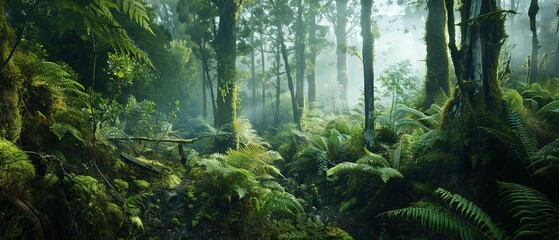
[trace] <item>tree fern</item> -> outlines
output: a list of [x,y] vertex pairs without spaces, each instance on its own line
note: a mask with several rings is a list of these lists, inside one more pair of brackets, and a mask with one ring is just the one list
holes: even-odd
[[153,33],[149,25],[150,22],[148,14],[143,2],[135,0],[119,0],[115,1],[105,0],[94,0],[90,2],[84,2],[69,0],[63,0],[61,1],[53,1],[51,8],[59,13],[58,16],[61,20],[60,31],[72,30],[82,35],[83,38],[93,37],[92,41],[98,44],[108,46],[121,53],[133,56],[153,67],[149,57],[133,43],[131,39],[121,25],[116,19],[113,13],[119,11],[125,14],[129,20],[137,24],[145,30]]
[[457,194],[453,194],[439,187],[435,192],[437,198],[436,202],[427,201],[414,203],[412,207],[388,211],[382,214],[392,218],[399,217],[416,220],[422,225],[436,232],[449,235],[453,238],[458,238],[466,240],[489,239],[509,239],[504,230],[495,224],[488,215],[474,203]]
[[534,239],[559,239],[559,207],[551,202],[544,194],[532,188],[518,184],[503,182],[498,182],[499,190],[504,197],[503,200],[510,209],[511,214],[513,214],[513,217],[519,221],[520,225],[519,229],[515,233],[515,238],[521,238],[530,237]]

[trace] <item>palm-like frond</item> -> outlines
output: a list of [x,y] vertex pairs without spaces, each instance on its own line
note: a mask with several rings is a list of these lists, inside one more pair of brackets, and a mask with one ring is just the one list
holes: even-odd
[[52,1],[52,8],[58,11],[62,23],[60,31],[71,30],[75,30],[83,35],[82,38],[86,35],[93,36],[95,42],[101,45],[108,46],[123,54],[134,56],[143,62],[153,67],[149,57],[133,43],[131,39],[121,25],[115,18],[114,13],[118,11],[122,12],[132,21],[147,31],[153,33],[149,26],[150,20],[145,5],[142,1],[134,0],[119,0],[115,1],[105,0],[94,0],[90,2],[83,2],[70,0]]
[[438,201],[436,202],[416,202],[413,206],[406,208],[388,211],[382,214],[391,217],[399,217],[416,220],[422,225],[429,228],[435,232],[447,234],[454,238],[460,238],[465,240],[490,239],[509,239],[504,230],[496,225],[491,219],[489,215],[472,202],[457,194],[453,194],[441,188],[435,191]]
[[513,217],[519,221],[520,225],[519,229],[515,233],[515,238],[521,238],[530,237],[534,239],[559,239],[559,207],[555,205],[542,193],[532,188],[519,184],[503,182],[498,182],[499,190],[504,196],[503,200],[510,209],[510,211],[513,215]]

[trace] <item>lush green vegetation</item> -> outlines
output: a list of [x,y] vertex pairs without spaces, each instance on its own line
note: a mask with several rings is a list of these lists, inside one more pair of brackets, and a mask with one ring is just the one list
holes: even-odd
[[[550,1],[447,0],[443,1],[299,0],[152,0],[36,1],[0,0],[0,239],[460,239],[559,239],[559,63],[556,6]],[[382,24],[389,24],[384,13],[391,6],[402,10],[393,18],[414,21],[425,17],[426,76],[417,75],[416,62],[373,51],[374,41],[386,33]],[[527,49],[513,49],[523,40],[514,22],[525,21],[532,34]],[[379,71],[373,59],[390,60]],[[362,85],[355,83],[355,76],[361,76]],[[351,58],[360,66],[351,69]],[[398,49],[410,47],[397,42]],[[360,32],[362,38],[349,41]]]

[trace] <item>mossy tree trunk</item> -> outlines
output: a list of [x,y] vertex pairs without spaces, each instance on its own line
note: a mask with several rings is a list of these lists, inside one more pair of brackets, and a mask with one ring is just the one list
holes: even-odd
[[367,149],[372,151],[374,147],[375,141],[374,116],[374,81],[373,58],[373,48],[374,40],[371,29],[372,0],[361,0],[361,34],[363,38],[363,46],[362,51],[364,70],[364,86],[365,108],[364,144]]
[[425,38],[427,51],[426,62],[425,98],[424,105],[424,109],[427,109],[434,103],[437,96],[442,93],[443,93],[450,97],[449,65],[448,52],[446,45],[446,12],[444,2],[439,0],[430,0],[428,3],[428,15],[426,23],[426,29]]
[[348,98],[348,77],[347,66],[348,62],[347,45],[347,14],[348,0],[336,0],[336,17],[335,32],[337,48],[336,52],[337,58],[337,78],[338,82],[342,87],[340,96],[342,101],[347,102]]
[[497,70],[500,50],[506,36],[504,28],[505,17],[501,11],[497,8],[495,0],[461,0],[461,22],[466,24],[461,25],[462,41],[460,51],[456,46],[455,40],[453,11],[454,5],[454,0],[446,0],[446,4],[448,19],[449,46],[457,78],[458,90],[450,101],[445,105],[441,129],[447,137],[448,143],[460,157],[464,164],[469,163],[465,160],[487,158],[481,154],[489,154],[486,148],[491,145],[484,136],[483,132],[478,128],[482,126],[500,129],[503,123],[500,118],[502,111],[501,89],[498,84]]
[[22,80],[19,69],[11,60],[6,62],[9,56],[10,50],[10,43],[14,38],[13,30],[8,25],[5,16],[4,0],[0,0],[0,64],[2,64],[2,68],[0,74],[0,137],[12,141],[16,141],[19,137],[21,130],[21,118],[22,118],[19,107],[20,102],[20,98],[19,94],[22,88]]
[[235,125],[236,117],[236,108],[238,87],[236,83],[236,26],[239,12],[241,7],[242,1],[234,0],[212,0],[218,8],[219,14],[219,19],[218,32],[215,38],[215,44],[217,56],[218,92],[216,100],[217,110],[215,122],[216,128],[226,128],[231,134],[226,137],[216,139],[216,149],[220,152],[224,152],[230,148],[236,149],[238,145],[237,130]]

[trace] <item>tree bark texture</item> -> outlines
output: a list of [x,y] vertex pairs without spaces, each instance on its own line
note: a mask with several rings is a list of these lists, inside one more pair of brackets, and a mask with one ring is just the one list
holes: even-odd
[[474,167],[480,159],[492,159],[499,156],[491,156],[495,152],[487,148],[494,145],[486,132],[480,127],[487,127],[497,129],[503,129],[504,123],[503,119],[504,107],[497,75],[499,60],[499,55],[506,36],[505,31],[505,16],[497,9],[496,0],[464,0],[460,1],[461,22],[466,24],[460,25],[462,35],[460,51],[456,46],[454,32],[454,18],[451,14],[454,4],[454,0],[446,0],[448,19],[447,30],[449,34],[449,47],[457,78],[458,90],[454,92],[454,97],[447,102],[443,109],[443,115],[440,128],[444,138],[443,146],[447,146],[446,151],[452,152],[458,159],[457,171],[463,172]]
[[[18,140],[21,132],[21,119],[22,117],[20,111],[20,93],[23,84],[19,69],[11,59],[0,72],[0,137],[8,140],[12,142]],[[14,36],[13,30],[8,25],[5,17],[4,0],[0,0],[0,63],[4,63],[8,57],[11,49],[10,44]]]
[[250,55],[250,61],[251,59],[250,66],[251,75],[252,93],[252,115],[254,119],[256,119],[257,113],[257,80],[256,73],[255,52],[255,46],[254,35],[254,31],[252,31],[250,41],[251,39],[251,45],[253,46]]
[[296,72],[296,80],[297,84],[296,91],[296,95],[298,107],[298,121],[300,124],[301,120],[304,106],[305,82],[305,70],[306,66],[305,49],[305,24],[303,21],[303,9],[302,0],[298,0],[298,9],[295,34],[295,41],[296,61],[297,65]]
[[236,149],[238,145],[237,130],[235,125],[236,115],[236,107],[238,87],[236,83],[236,24],[240,7],[236,0],[218,0],[217,4],[219,11],[219,28],[215,40],[217,57],[218,85],[216,122],[216,128],[225,128],[233,134],[224,138],[218,138],[216,141],[216,149],[220,152],[224,152],[231,148]]
[[309,11],[310,11],[309,32],[309,59],[307,71],[308,93],[308,103],[316,102],[316,68],[317,54],[318,56],[316,43],[317,39],[316,33],[317,29],[317,16],[316,10],[314,5],[311,5]]
[[428,3],[428,14],[426,24],[426,29],[425,38],[427,51],[426,62],[425,98],[424,109],[428,109],[435,101],[435,99],[441,92],[449,96],[450,94],[449,67],[448,50],[446,40],[446,11],[444,2],[439,0],[430,0]]
[[364,84],[365,106],[365,115],[364,142],[367,149],[372,151],[374,147],[375,141],[374,116],[374,80],[373,57],[373,47],[374,41],[371,29],[371,22],[372,0],[361,0],[361,34],[363,38],[363,47],[362,51],[364,72]]
[[[280,71],[281,63],[281,58],[280,54],[281,50],[280,44],[277,44],[276,49],[275,57],[276,63],[276,98],[275,105],[274,120],[274,124],[278,126],[281,122],[280,115],[280,105],[281,85],[281,75]],[[278,36],[278,40],[279,42],[279,38]]]
[[[291,98],[293,115],[294,123],[296,123],[297,127],[297,129],[301,130],[301,126],[299,114],[299,109],[295,93],[294,85],[288,58],[288,55],[286,46],[284,42],[284,38],[282,29],[281,24],[278,24],[278,38],[281,49],[281,54],[284,62],[284,66],[287,77],[288,83],[288,87],[290,94]],[[278,110],[279,112],[279,107]]]
[[534,83],[538,82],[538,55],[539,43],[538,39],[537,30],[536,17],[539,10],[538,1],[536,0],[532,0],[529,7],[528,14],[530,22],[530,30],[532,33],[532,45],[530,61],[530,83]]
[[261,60],[262,74],[263,77],[261,85],[262,89],[262,127],[263,130],[266,123],[266,109],[265,105],[266,99],[266,83],[268,79],[267,80],[266,67],[266,61],[264,51],[265,53],[265,48],[263,34],[264,33],[260,32],[260,40],[261,38],[260,45]]
[[347,14],[348,0],[336,0],[336,22],[335,31],[337,48],[336,52],[337,60],[337,77],[338,83],[342,86],[340,98],[346,103],[348,99],[348,77],[347,66],[348,62],[347,47]]
[[208,108],[207,106],[208,102],[207,100],[207,96],[206,87],[207,89],[206,82],[206,77],[204,68],[202,68],[201,71],[202,90],[202,99],[203,105],[202,114],[204,119],[208,118],[207,117]]

